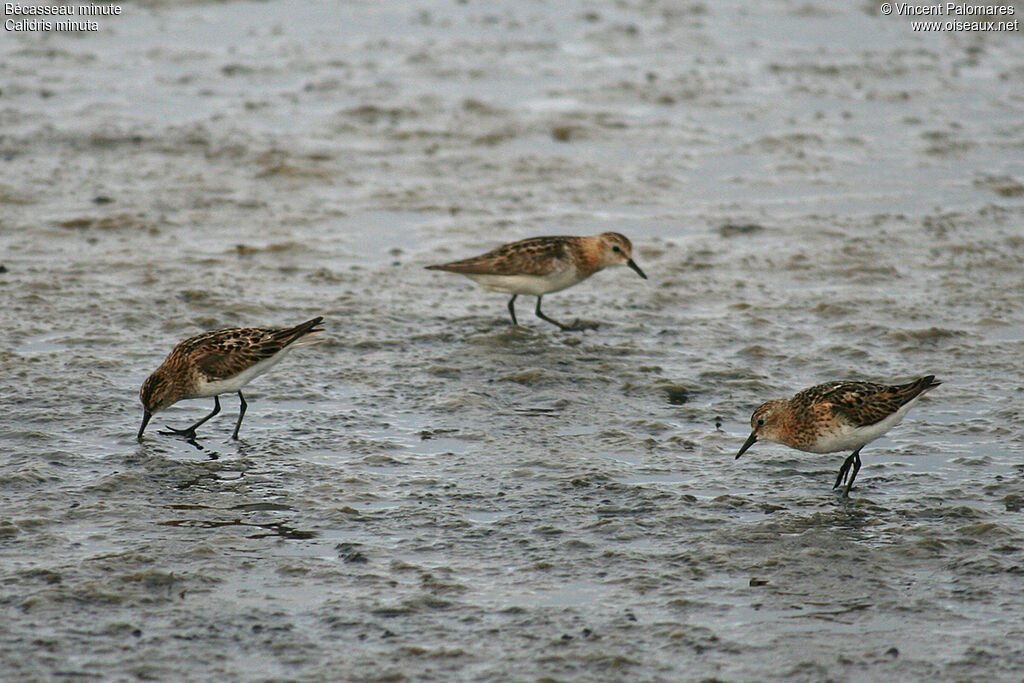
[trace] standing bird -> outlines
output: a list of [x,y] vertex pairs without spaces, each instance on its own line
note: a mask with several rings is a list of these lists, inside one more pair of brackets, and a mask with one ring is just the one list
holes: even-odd
[[892,386],[858,381],[839,381],[822,384],[801,391],[790,399],[779,399],[766,402],[756,409],[751,418],[752,432],[737,454],[736,460],[758,440],[773,441],[804,452],[827,453],[854,449],[841,465],[833,490],[849,478],[842,496],[847,497],[861,466],[860,453],[862,447],[883,435],[900,422],[912,405],[926,392],[941,384],[930,374],[905,384]]
[[536,316],[565,330],[581,329],[581,324],[566,325],[545,315],[541,310],[542,295],[573,286],[606,267],[625,264],[643,278],[648,278],[632,258],[632,245],[628,238],[618,233],[609,232],[593,236],[556,236],[531,238],[506,244],[482,255],[445,264],[426,266],[431,270],[440,270],[462,274],[474,280],[486,290],[511,293],[508,308],[514,325],[518,325],[514,304],[519,293],[537,296]]
[[189,427],[160,433],[178,434],[193,442],[197,428],[220,412],[219,394],[237,392],[240,400],[240,411],[232,438],[236,440],[247,406],[241,389],[254,378],[266,372],[278,362],[295,346],[311,343],[310,336],[324,329],[316,327],[324,318],[318,317],[291,328],[228,328],[196,335],[177,344],[158,369],[147,378],[140,389],[140,400],[144,408],[144,418],[137,436],[139,442],[152,415],[182,400],[214,396],[215,404],[212,412]]

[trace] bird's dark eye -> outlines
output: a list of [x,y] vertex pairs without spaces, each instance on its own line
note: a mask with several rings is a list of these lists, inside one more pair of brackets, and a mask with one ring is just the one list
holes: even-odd
[[619,246],[615,245],[612,248],[613,252],[620,253],[621,253],[621,249]]
[[758,419],[757,424],[758,426],[762,426],[765,424],[765,420],[763,418],[759,418],[761,419]]

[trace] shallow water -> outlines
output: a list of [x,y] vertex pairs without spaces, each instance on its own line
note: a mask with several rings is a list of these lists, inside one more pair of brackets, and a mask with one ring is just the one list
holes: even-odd
[[[1019,33],[913,33],[906,18],[880,16],[868,5],[597,3],[582,9],[551,3],[271,3],[128,5],[93,34],[3,34],[0,164],[0,403],[7,456],[0,464],[0,598],[4,624],[0,653],[9,680],[137,679],[245,680],[1020,680],[1024,670],[1021,569],[1024,541],[1024,155],[1024,46]],[[162,422],[181,427],[210,410],[205,400],[175,405],[138,445],[138,387],[176,341],[200,330],[239,325],[295,323],[324,314],[327,340],[299,350],[251,386],[241,442],[231,442],[236,400],[200,431],[200,448],[155,434]],[[889,435],[868,447],[852,499],[841,501],[829,489],[844,455],[813,456],[762,443],[736,462],[755,405],[827,379],[905,380],[928,372],[944,380]],[[532,300],[520,302],[521,329],[509,328],[504,296],[478,291],[469,280],[421,268],[534,234],[627,233],[650,280],[616,268],[544,301],[549,316],[600,322],[598,330],[565,334],[532,317]]]

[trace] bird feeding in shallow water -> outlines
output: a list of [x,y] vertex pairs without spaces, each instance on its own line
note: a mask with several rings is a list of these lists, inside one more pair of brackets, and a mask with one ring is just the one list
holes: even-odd
[[852,450],[840,468],[833,489],[847,482],[842,496],[848,496],[861,465],[860,450],[867,444],[883,435],[900,422],[909,409],[921,396],[941,383],[930,374],[903,385],[886,385],[857,381],[839,381],[822,384],[803,390],[791,398],[768,401],[756,409],[751,418],[752,432],[737,454],[736,460],[757,441],[774,441],[805,452],[824,453]]
[[313,342],[309,336],[324,330],[316,327],[324,318],[317,317],[299,325],[288,328],[228,328],[196,335],[177,344],[157,370],[150,375],[142,385],[139,396],[144,409],[143,421],[137,436],[140,441],[152,415],[182,400],[213,397],[215,404],[212,412],[189,427],[182,429],[167,428],[170,432],[160,432],[183,436],[190,441],[194,441],[196,429],[220,412],[219,394],[238,393],[241,410],[232,436],[236,440],[247,406],[241,389],[253,379],[269,370],[294,347]]
[[556,236],[531,238],[503,245],[485,254],[445,264],[427,266],[427,269],[459,273],[472,279],[485,289],[513,294],[507,305],[514,325],[518,325],[514,306],[517,296],[521,294],[537,296],[536,316],[565,330],[581,329],[585,326],[577,322],[572,325],[566,325],[544,314],[541,309],[542,296],[568,288],[588,278],[595,273],[609,266],[626,265],[643,278],[648,278],[632,258],[632,245],[628,238],[618,233],[610,232],[592,236]]

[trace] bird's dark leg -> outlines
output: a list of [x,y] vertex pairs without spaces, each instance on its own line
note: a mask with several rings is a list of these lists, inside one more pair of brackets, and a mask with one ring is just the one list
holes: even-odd
[[857,449],[854,453],[855,458],[852,471],[843,496],[848,496],[857,475],[861,466],[861,460],[859,455],[860,449]]
[[557,325],[564,331],[575,331],[589,329],[595,329],[599,326],[595,323],[583,323],[578,319],[571,325],[567,325],[553,319],[544,314],[541,310],[541,296],[538,296],[537,305],[535,312],[538,317],[550,323]]
[[219,413],[220,409],[219,396],[215,396],[215,405],[212,412],[194,424],[187,428],[183,429],[177,429],[167,426],[168,431],[159,433],[163,434],[169,434],[183,436],[189,441],[194,441],[196,429],[210,419]]
[[853,460],[853,456],[852,454],[846,458],[839,471],[833,487],[833,489],[839,488],[840,484],[844,482]]
[[238,440],[238,435],[240,426],[245,413],[246,412],[247,404],[241,391],[239,391],[238,394],[240,401],[240,411],[232,439]]
[[535,312],[538,317],[552,324],[556,325],[566,332],[576,328],[574,326],[566,325],[549,317],[542,312],[541,307],[542,296],[538,296]]
[[516,317],[514,303],[518,295],[514,293],[508,303],[508,309],[511,315],[513,325],[518,326],[517,318]]
[[[853,483],[861,466],[860,454],[860,447],[847,457],[840,469],[835,483],[833,489],[838,488],[842,482],[848,482],[842,496],[848,496]],[[846,480],[849,473],[849,481]],[[852,465],[852,472],[849,471]]]

